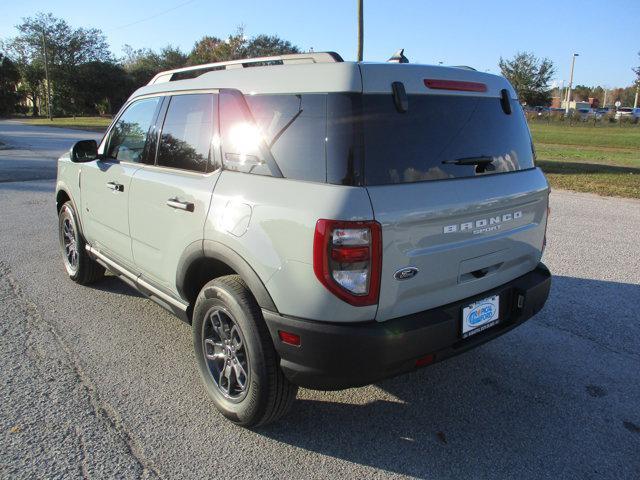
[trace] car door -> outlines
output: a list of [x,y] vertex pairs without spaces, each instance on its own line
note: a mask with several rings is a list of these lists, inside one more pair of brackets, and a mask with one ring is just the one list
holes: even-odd
[[156,118],[163,97],[151,97],[135,101],[128,105],[111,128],[99,148],[99,159],[82,165],[81,181],[82,203],[85,237],[90,244],[127,268],[133,265],[129,227],[128,207],[131,179],[149,157],[148,133]]
[[146,165],[138,171],[132,181],[129,211],[133,256],[137,270],[141,272],[142,278],[158,287],[163,287],[175,293],[176,272],[180,257],[189,245],[202,240],[204,224],[207,216],[214,187],[219,175],[219,150],[217,116],[217,94],[199,92],[174,95],[166,99],[158,121],[156,161],[154,165]]

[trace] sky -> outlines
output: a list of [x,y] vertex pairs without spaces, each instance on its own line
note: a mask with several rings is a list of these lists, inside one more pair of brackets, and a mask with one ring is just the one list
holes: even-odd
[[[556,66],[556,83],[568,82],[572,55],[578,53],[573,84],[612,87],[630,85],[634,79],[632,68],[640,66],[640,0],[475,0],[394,0],[364,0],[364,61],[384,61],[401,47],[412,63],[468,65],[478,70],[499,73],[498,62],[500,57],[509,58],[519,51],[529,51],[540,57],[549,57]],[[40,12],[50,12],[65,19],[72,27],[95,27],[104,31],[113,54],[121,57],[123,45],[158,49],[170,43],[187,51],[204,35],[226,37],[243,24],[247,36],[265,33],[279,36],[306,50],[339,52],[346,60],[355,60],[357,43],[357,0],[271,0],[267,1],[241,0],[230,1],[210,0],[47,0],[1,0],[0,39],[16,36],[15,26],[24,17]]]

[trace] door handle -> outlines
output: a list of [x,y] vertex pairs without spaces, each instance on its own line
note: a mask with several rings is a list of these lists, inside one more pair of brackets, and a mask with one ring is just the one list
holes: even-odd
[[166,201],[166,205],[172,208],[192,212],[194,211],[194,204],[191,202],[184,202],[180,201],[176,198],[171,198]]
[[119,192],[123,192],[124,190],[124,185],[114,182],[107,182],[107,188],[111,189],[111,190]]

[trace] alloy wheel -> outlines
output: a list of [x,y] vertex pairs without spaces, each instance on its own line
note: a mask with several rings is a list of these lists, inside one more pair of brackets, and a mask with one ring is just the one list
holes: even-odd
[[231,313],[223,307],[213,307],[207,313],[203,323],[202,346],[209,372],[214,382],[223,396],[228,399],[236,402],[240,401],[246,396],[248,388],[250,375],[249,362],[243,334]]

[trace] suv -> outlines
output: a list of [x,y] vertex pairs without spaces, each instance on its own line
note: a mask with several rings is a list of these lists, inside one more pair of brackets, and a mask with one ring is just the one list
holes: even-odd
[[107,269],[191,325],[197,364],[209,396],[225,417],[243,426],[261,425],[280,418],[294,401],[298,386],[327,390],[361,386],[410,371],[460,353],[496,337],[529,319],[544,306],[550,287],[550,273],[540,261],[545,243],[549,188],[542,171],[535,167],[532,141],[514,90],[504,78],[464,68],[388,63],[346,63],[335,53],[310,53],[204,65],[160,73],[128,99],[100,142],[80,141],[58,161],[56,197],[64,265],[71,279],[83,285],[99,280]]

